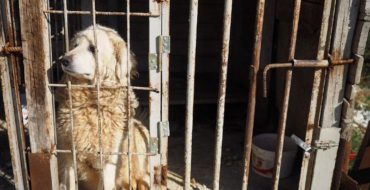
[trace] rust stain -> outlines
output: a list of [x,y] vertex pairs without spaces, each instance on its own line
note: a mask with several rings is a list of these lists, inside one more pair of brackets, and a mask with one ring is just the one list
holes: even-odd
[[167,186],[168,180],[168,166],[166,165],[162,165],[161,170],[162,178],[160,179],[162,179],[161,183],[163,186]]
[[47,190],[52,189],[51,177],[50,164],[50,154],[46,153],[28,153],[29,163],[30,172],[31,184],[32,189],[43,190]]

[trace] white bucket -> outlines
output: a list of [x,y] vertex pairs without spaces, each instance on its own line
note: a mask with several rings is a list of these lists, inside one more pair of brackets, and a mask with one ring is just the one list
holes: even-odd
[[[265,133],[267,134],[262,134],[255,136],[253,140],[252,151],[252,165],[254,172],[260,175],[265,177],[272,178],[273,174],[274,164],[275,160],[275,151],[277,143],[277,134],[269,133]],[[281,167],[280,178],[284,178],[289,176],[291,174],[295,160],[297,150],[297,146],[291,138],[285,136]]]

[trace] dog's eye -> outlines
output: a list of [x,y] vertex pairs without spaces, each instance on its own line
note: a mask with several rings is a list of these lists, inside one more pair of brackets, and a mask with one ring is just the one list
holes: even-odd
[[94,45],[90,45],[88,48],[88,49],[91,53],[95,53],[95,49],[96,50]]

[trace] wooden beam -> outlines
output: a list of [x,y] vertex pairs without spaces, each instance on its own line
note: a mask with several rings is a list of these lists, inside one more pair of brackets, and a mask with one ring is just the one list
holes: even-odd
[[[29,131],[31,150],[32,153],[51,153],[52,149],[55,145],[55,131],[53,115],[53,100],[51,90],[48,86],[49,82],[49,77],[51,65],[50,54],[49,32],[47,16],[43,12],[43,10],[47,9],[48,2],[45,0],[32,1],[34,0],[21,0],[19,4],[20,6],[20,17],[23,53],[27,101],[29,114]],[[58,177],[56,156],[51,154],[50,159],[50,167],[52,183],[52,189],[58,189]],[[32,169],[30,172],[32,176]]]
[[[342,108],[347,77],[347,66],[343,65],[339,65],[327,70],[326,89],[324,97],[323,107],[320,124],[321,128],[317,129],[317,140],[331,140],[338,144],[340,139],[339,131],[341,122]],[[356,24],[360,0],[348,0],[344,1],[337,1],[336,5],[332,38],[331,53],[333,60],[338,60],[351,58],[352,48],[352,41]],[[311,185],[311,189],[318,189],[327,190],[331,189],[334,169],[337,155],[338,147],[335,147],[328,150],[317,150],[314,156],[314,161]]]

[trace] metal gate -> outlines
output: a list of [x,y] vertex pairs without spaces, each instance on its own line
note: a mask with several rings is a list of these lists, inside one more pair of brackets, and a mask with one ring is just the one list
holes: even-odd
[[[53,51],[56,35],[62,35],[64,51],[69,49],[71,23],[68,22],[70,16],[88,16],[94,28],[94,44],[97,44],[96,31],[97,24],[96,15],[126,17],[126,41],[129,54],[131,45],[131,33],[130,29],[131,17],[147,17],[149,21],[149,50],[148,54],[149,86],[132,86],[129,76],[127,84],[114,87],[131,90],[141,90],[149,92],[149,119],[150,139],[148,144],[150,152],[145,153],[129,152],[96,152],[103,166],[103,155],[127,155],[130,161],[131,155],[140,154],[149,157],[150,189],[167,189],[167,142],[169,134],[169,59],[170,49],[169,18],[170,0],[148,0],[149,10],[145,12],[133,12],[130,8],[130,0],[122,1],[126,8],[124,12],[98,11],[95,0],[91,0],[91,10],[71,10],[66,0],[60,1],[41,1],[19,0],[19,15],[16,1],[11,0],[1,1],[0,38],[0,63],[4,100],[15,185],[17,189],[59,189],[57,159],[59,154],[71,154],[74,158],[74,173],[78,173],[76,166],[76,155],[79,151],[72,145],[72,150],[57,149],[54,90],[58,88],[67,88],[70,96],[72,88],[93,88],[97,90],[98,120],[100,116],[99,103],[101,89],[108,88],[99,84],[93,85],[58,84],[54,82],[51,70],[56,64],[57,58]],[[278,128],[278,142],[276,149],[272,189],[278,189],[282,158],[285,130],[288,114],[291,83],[295,69],[314,69],[311,98],[304,139],[299,145],[304,149],[300,172],[299,189],[326,189],[339,188],[340,172],[333,173],[341,161],[340,153],[336,154],[349,137],[347,131],[356,86],[359,82],[359,77],[363,61],[362,57],[369,29],[369,19],[366,11],[370,1],[351,0],[347,1],[327,0],[323,1],[320,37],[315,60],[303,60],[295,59],[296,44],[302,0],[295,0],[289,48],[289,57],[286,63],[274,63],[267,65],[264,69],[260,68],[261,53],[265,12],[265,0],[257,0],[253,55],[249,72],[249,87],[246,128],[244,150],[244,165],[242,183],[242,189],[248,189],[252,147],[253,132],[255,117],[256,100],[259,76],[263,76],[263,95],[267,96],[267,85],[269,70],[285,68],[285,81]],[[191,189],[191,173],[195,70],[198,9],[199,0],[190,0],[190,26],[189,30],[187,88],[184,165],[184,189]],[[225,0],[224,8],[222,57],[221,61],[218,102],[213,180],[213,189],[220,189],[220,180],[226,88],[229,57],[230,31],[232,23],[232,0]],[[22,124],[19,91],[20,57],[16,54],[22,51],[25,77],[25,85],[29,115],[28,138],[24,134],[24,125]],[[64,33],[55,32],[59,25],[52,15],[61,15],[59,23]],[[70,97],[71,127],[73,132],[72,100]],[[26,139],[29,139],[30,150],[26,150]],[[63,9],[55,9],[58,2]],[[100,140],[102,129],[99,122]],[[131,64],[128,58],[127,67]],[[131,138],[129,127],[128,138]],[[21,41],[17,31],[21,33]]]

